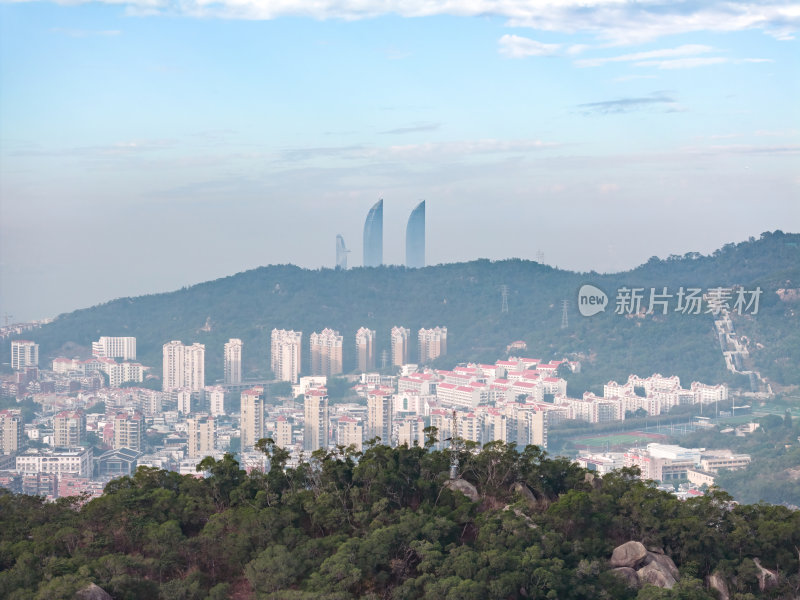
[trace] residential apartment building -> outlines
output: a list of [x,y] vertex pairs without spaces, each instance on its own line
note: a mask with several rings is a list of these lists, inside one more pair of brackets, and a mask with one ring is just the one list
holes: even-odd
[[368,440],[379,437],[382,444],[392,446],[393,422],[393,415],[392,402],[393,390],[382,388],[369,392],[367,399],[368,415],[367,419],[366,438]]
[[254,450],[255,444],[258,440],[265,437],[264,402],[263,390],[254,388],[241,392],[241,415],[240,419],[241,441],[241,448],[242,452],[249,452]]
[[205,377],[204,364],[205,348],[203,344],[195,343],[190,346],[184,346],[182,342],[175,340],[163,345],[163,391],[169,391],[181,388],[187,388],[193,391],[201,391],[205,386]]
[[35,342],[26,340],[15,340],[11,342],[11,368],[15,370],[20,370],[29,367],[38,367],[39,353],[39,346]]
[[240,384],[242,380],[242,342],[240,339],[232,338],[224,345],[224,384]]
[[0,454],[12,454],[20,451],[23,447],[23,421],[19,410],[0,410]]
[[375,340],[376,332],[362,326],[357,332],[355,337],[356,353],[357,370],[362,373],[371,371],[375,369]]
[[291,422],[285,416],[279,416],[276,420],[276,436],[275,441],[277,446],[283,449],[287,449],[293,445],[293,430]]
[[16,457],[16,471],[23,475],[38,474],[55,474],[70,473],[85,477],[91,476],[93,463],[93,452],[91,448],[78,448],[61,450],[43,449],[30,449]]
[[92,352],[93,356],[101,358],[118,358],[124,360],[136,360],[136,337],[109,337],[103,336],[97,341],[92,343]]
[[313,332],[310,336],[310,367],[312,376],[329,376],[343,373],[342,358],[343,337],[338,332],[326,327],[321,333]]
[[54,438],[53,445],[57,448],[71,448],[83,446],[86,442],[86,418],[83,412],[79,411],[63,411],[57,414],[54,418]]
[[205,389],[205,396],[208,403],[211,416],[217,417],[225,414],[224,403],[225,395],[224,388],[220,386],[211,386],[206,388]]
[[396,326],[391,329],[390,335],[391,363],[394,366],[400,366],[409,363],[409,347],[410,329]]
[[187,419],[188,441],[188,448],[187,453],[189,458],[199,458],[214,454],[215,449],[216,431],[216,422],[214,418],[206,415]]
[[421,328],[418,333],[418,362],[421,364],[426,364],[447,353],[447,327],[436,327],[431,329]]
[[363,426],[361,422],[354,418],[347,416],[343,416],[338,419],[337,426],[337,445],[347,447],[354,446],[357,451],[361,451],[363,444]]
[[304,397],[304,436],[303,445],[304,451],[310,453],[320,448],[327,449],[329,441],[329,411],[327,391],[323,388],[315,388],[307,391]]
[[117,414],[114,419],[114,426],[113,449],[127,448],[139,452],[143,450],[144,424],[144,420],[142,415],[135,411],[133,414],[121,413]]
[[278,380],[296,383],[301,369],[301,348],[302,332],[296,332],[292,330],[283,330],[273,329],[271,335],[271,369]]

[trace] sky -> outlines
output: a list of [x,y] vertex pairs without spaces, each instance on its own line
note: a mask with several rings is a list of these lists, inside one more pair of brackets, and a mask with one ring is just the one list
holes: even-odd
[[15,322],[43,318],[117,298],[171,290],[264,265],[291,263],[310,268],[335,266],[335,234],[343,234],[353,267],[361,265],[363,219],[377,198],[384,198],[384,261],[403,263],[406,220],[416,203],[427,200],[427,263],[518,257],[577,271],[623,271],[656,256],[703,252],[771,230],[800,231],[800,3],[779,1],[465,0],[460,1],[296,0],[143,0],[0,2],[0,318]]

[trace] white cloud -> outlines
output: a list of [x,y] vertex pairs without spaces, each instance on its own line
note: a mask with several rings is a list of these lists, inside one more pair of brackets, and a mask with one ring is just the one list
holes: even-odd
[[[175,15],[260,20],[274,19],[285,16],[353,20],[389,15],[412,17],[443,15],[462,16],[494,16],[507,19],[508,26],[536,29],[540,31],[570,33],[584,32],[615,44],[643,43],[663,36],[702,31],[725,32],[755,29],[782,40],[789,40],[800,26],[800,4],[786,0],[709,0],[702,2],[675,2],[671,0],[650,0],[646,2],[624,2],[617,0],[320,0],[311,3],[298,0],[99,0],[106,3],[125,6],[129,13]],[[53,0],[62,4],[88,3],[93,0]]]
[[594,67],[603,65],[612,62],[630,62],[641,61],[650,59],[680,57],[691,56],[712,52],[714,48],[704,45],[683,45],[678,47],[642,52],[634,53],[611,57],[606,57],[587,59],[576,61],[576,66],[583,67]]
[[499,39],[500,53],[511,58],[521,58],[531,56],[551,56],[557,53],[562,45],[558,44],[547,44],[528,38],[515,35],[506,34]]
[[656,61],[645,61],[634,63],[638,67],[655,67],[659,69],[684,69],[693,68],[718,64],[729,62],[729,59],[722,57],[693,57],[689,58],[685,58]]

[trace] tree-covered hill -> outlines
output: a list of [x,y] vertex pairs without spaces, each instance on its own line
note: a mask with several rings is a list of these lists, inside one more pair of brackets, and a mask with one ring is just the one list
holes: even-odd
[[[211,474],[205,479],[142,467],[134,475],[109,482],[103,496],[80,506],[73,498],[47,503],[40,498],[0,492],[0,597],[10,600],[72,600],[77,591],[95,583],[118,600],[326,599],[459,600],[545,599],[576,600],[712,600],[718,596],[704,585],[713,574],[737,600],[796,598],[800,590],[797,549],[800,545],[800,513],[778,505],[735,505],[727,494],[717,491],[684,502],[637,479],[631,470],[595,478],[565,459],[551,459],[533,445],[522,450],[494,441],[477,454],[462,446],[460,460],[462,481],[476,488],[475,502],[446,485],[450,454],[421,448],[373,446],[362,454],[341,448],[332,453],[316,452],[309,462],[284,470],[286,453],[264,439],[263,448],[273,459],[269,473],[244,472],[230,455],[201,463]],[[614,547],[632,540],[672,559],[679,570],[679,580],[672,589],[629,587],[608,565]],[[758,564],[772,572],[766,579]]]
[[[517,259],[492,262],[485,260],[412,269],[397,267],[307,270],[288,265],[264,267],[172,292],[117,300],[60,316],[52,323],[28,335],[39,343],[42,364],[74,344],[87,349],[99,336],[136,335],[140,360],[160,371],[162,345],[172,339],[206,344],[207,382],[222,375],[222,346],[231,336],[243,339],[245,376],[259,376],[267,373],[269,334],[272,327],[303,330],[305,365],[309,333],[329,327],[339,330],[345,337],[345,370],[354,368],[354,334],[360,326],[378,331],[378,355],[388,347],[389,329],[396,324],[415,329],[440,325],[448,327],[448,355],[444,363],[472,360],[493,361],[502,355],[510,341],[523,340],[528,344],[527,355],[547,358],[573,355],[581,357],[586,369],[601,379],[625,377],[630,371],[645,375],[657,372],[678,374],[683,380],[728,381],[710,314],[688,315],[674,312],[674,297],[668,315],[655,314],[640,318],[614,314],[614,294],[623,286],[645,288],[645,306],[650,287],[675,293],[679,288],[742,285],[747,289],[764,288],[758,315],[739,319],[755,338],[767,340],[764,348],[755,350],[756,365],[780,383],[800,383],[800,314],[795,303],[780,301],[774,290],[800,287],[800,235],[775,232],[737,244],[729,244],[706,257],[696,253],[651,260],[632,271],[614,274],[576,273]],[[576,305],[578,288],[588,282],[607,292],[610,305],[606,311],[589,318],[579,315]],[[509,286],[508,313],[501,312],[501,285]],[[562,329],[562,300],[568,300],[569,326]]]

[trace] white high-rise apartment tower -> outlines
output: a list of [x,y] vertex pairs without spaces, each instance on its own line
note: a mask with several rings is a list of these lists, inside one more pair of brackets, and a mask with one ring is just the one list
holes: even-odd
[[302,332],[296,332],[292,330],[283,330],[273,329],[271,336],[271,369],[278,380],[297,383],[298,377],[301,370],[301,346]]
[[163,345],[163,373],[162,386],[163,392],[181,388],[187,388],[193,391],[200,391],[205,387],[204,364],[204,354],[205,348],[203,344],[196,343],[190,346],[185,346],[179,341],[174,340]]
[[224,382],[227,384],[239,384],[242,380],[242,342],[240,339],[232,338],[224,346]]
[[418,333],[418,347],[419,353],[418,363],[423,364],[433,361],[440,356],[445,355],[447,350],[447,327],[435,327],[437,328],[427,329],[421,328]]
[[11,342],[11,368],[16,370],[23,369],[27,367],[38,367],[38,356],[39,346],[35,342],[26,340],[15,340]]
[[409,349],[408,351],[410,333],[409,329],[396,326],[392,328],[390,336],[391,356],[392,366],[400,366],[409,363]]
[[375,370],[375,340],[376,332],[362,326],[357,332],[355,338],[356,347],[357,365],[358,371],[363,373]]
[[114,358],[119,358],[125,360],[136,360],[136,337],[109,337],[103,336],[96,342],[92,342],[92,354],[97,357]]
[[342,355],[343,337],[338,332],[326,327],[321,333],[312,332],[310,339],[311,376],[330,376],[342,373]]
[[312,388],[306,392],[304,402],[304,451],[311,452],[321,448],[326,449],[328,445],[329,438],[328,434],[329,426],[329,412],[327,391],[323,388]]
[[255,388],[246,390],[241,393],[241,421],[240,425],[241,433],[241,448],[242,452],[252,452],[257,441],[265,436],[264,407],[264,398],[261,390]]

